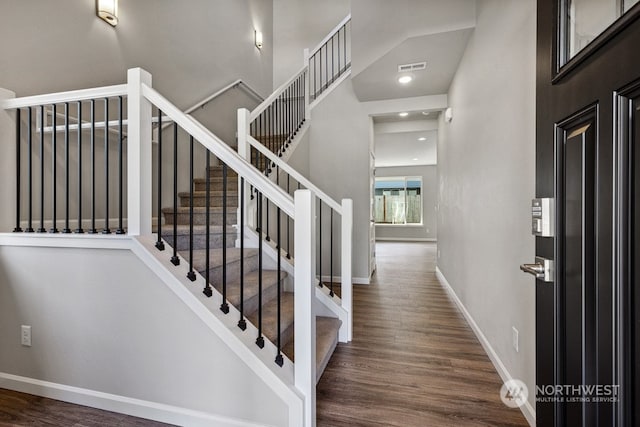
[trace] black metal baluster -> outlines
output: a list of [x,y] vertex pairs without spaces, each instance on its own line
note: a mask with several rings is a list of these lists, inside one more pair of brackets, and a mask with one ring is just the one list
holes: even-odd
[[314,65],[314,69],[313,67],[314,72],[313,79],[313,86],[314,88],[312,98],[315,99],[316,93],[316,86],[317,72],[316,67],[317,69],[316,58],[318,56],[314,55],[313,59]]
[[82,101],[77,101],[78,120],[77,118],[78,126],[77,148],[78,156],[78,222],[77,227],[75,233],[79,234],[83,234],[84,232],[82,225],[82,157]]
[[53,207],[52,214],[52,228],[50,229],[50,233],[58,233],[58,230],[56,226],[57,222],[57,161],[56,157],[57,151],[57,128],[56,124],[57,120],[57,113],[56,104],[53,104],[52,111],[52,203]]
[[[210,297],[213,295],[212,288],[210,284],[210,171],[210,153],[208,149],[206,149],[206,166],[205,191],[206,191],[205,198],[205,246],[205,285],[203,292],[205,296]],[[225,233],[223,224],[223,233]]]
[[318,197],[319,217],[319,232],[318,237],[319,249],[318,253],[319,259],[318,263],[319,277],[319,285],[321,288],[323,284],[322,275],[322,200]]
[[32,162],[33,150],[32,146],[33,122],[32,107],[28,107],[28,125],[27,132],[28,130],[27,138],[28,160],[28,166],[27,164],[28,172],[28,222],[27,229],[24,231],[30,233],[34,232],[33,225],[33,179]]
[[302,84],[302,90],[300,103],[301,107],[301,113],[300,111],[301,117],[301,124],[305,122],[306,120],[306,106],[304,96],[304,92],[306,84],[306,75],[303,75]]
[[[220,309],[223,313],[228,314],[229,312],[229,307],[226,296],[227,294],[227,177],[228,172],[226,163],[222,163],[223,185],[223,202],[222,225],[223,234],[222,235],[222,244],[223,248],[222,253],[222,301]],[[209,174],[207,174],[207,180],[209,180]]]
[[319,91],[317,92],[321,93],[322,91],[322,72],[323,68],[322,63],[322,47],[320,47],[320,48],[317,53],[318,53],[319,59]]
[[342,71],[340,63],[340,32],[342,28],[342,26],[337,32],[337,48],[338,68],[338,76],[341,75]]
[[119,141],[118,148],[118,174],[119,196],[118,204],[119,208],[118,227],[116,231],[116,234],[120,235],[125,233],[123,226],[123,136],[123,97],[119,95],[118,110],[118,117],[119,121],[118,136]]
[[266,202],[266,234],[265,239],[266,241],[270,241],[271,239],[269,233],[269,200],[267,197]]
[[334,215],[333,208],[330,208],[330,291],[329,295],[332,297],[334,296],[333,287],[333,282],[334,278],[333,273],[333,266],[334,262],[333,253],[333,240],[334,242],[333,233],[333,221]]
[[102,232],[102,234],[111,234],[111,231],[109,227],[109,200],[110,196],[109,191],[109,102],[107,97],[104,100],[105,107],[104,122],[104,152],[105,160],[104,158],[105,172],[105,227]]
[[173,132],[173,147],[174,151],[173,174],[173,254],[170,261],[176,266],[180,264],[180,260],[177,254],[177,227],[178,209],[177,205],[178,193],[178,125],[174,121]]
[[[187,275],[187,278],[192,281],[196,281],[196,276],[193,267],[193,227],[194,217],[193,194],[194,166],[194,140],[193,136],[190,136],[190,146],[189,169],[189,178],[190,182],[189,189],[189,198],[190,202],[189,213],[189,271]],[[207,175],[209,172],[207,169]]]
[[162,237],[162,132],[162,111],[158,108],[158,153],[157,157],[158,161],[157,168],[157,240],[155,244],[156,248],[161,251],[165,250],[165,246]]
[[66,234],[72,233],[69,224],[69,187],[69,173],[70,169],[69,158],[69,103],[65,101],[64,107],[64,111],[65,117],[64,121],[65,131],[64,129],[65,135],[65,227],[62,232]]
[[[290,219],[288,215],[287,217],[287,253],[286,255],[287,259],[291,259],[290,249],[291,245],[290,234],[290,229],[291,217]],[[287,175],[287,193],[290,194],[290,175]]]
[[240,318],[238,322],[238,326],[242,331],[246,330],[246,321],[244,318],[244,207],[245,209],[244,202],[244,179],[242,176],[240,179],[240,240]]
[[39,141],[40,167],[40,226],[37,231],[41,233],[47,232],[44,226],[44,208],[45,202],[44,193],[45,189],[44,180],[44,122],[45,120],[44,105],[40,105],[40,137]]
[[331,42],[332,49],[331,62],[331,66],[332,84],[335,80],[336,73],[335,68],[335,57],[334,42],[334,38],[332,35]]
[[329,66],[328,53],[328,40],[325,44],[325,84],[324,89],[327,89],[329,85],[329,69],[328,64]]
[[281,333],[281,295],[282,291],[281,274],[281,259],[279,242],[281,241],[281,232],[280,209],[278,206],[277,213],[277,247],[276,245],[277,253],[277,326],[277,349],[278,353],[276,357],[275,361],[278,366],[282,367],[284,362],[281,350],[282,350]]
[[16,110],[16,226],[12,232],[21,232],[23,231],[20,224],[21,218],[20,212],[21,202],[21,133],[21,111],[19,107]]
[[344,56],[345,70],[346,70],[348,65],[347,62],[347,24],[350,22],[346,22],[344,26]]
[[262,296],[263,284],[263,261],[262,257],[263,245],[263,241],[260,236],[262,225],[261,208],[262,210],[262,194],[258,193],[257,207],[259,220],[257,230],[259,238],[258,236],[258,335],[256,342],[259,348],[264,348],[264,339],[262,331],[263,321],[263,300]]
[[95,150],[96,144],[96,131],[95,127],[96,123],[95,118],[95,100],[92,98],[90,111],[91,119],[91,146],[90,144],[91,157],[91,227],[88,234],[97,234],[96,223],[96,174],[95,176],[96,168],[96,154]]

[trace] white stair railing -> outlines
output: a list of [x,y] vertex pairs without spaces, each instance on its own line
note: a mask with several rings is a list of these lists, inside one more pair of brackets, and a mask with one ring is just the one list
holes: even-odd
[[[299,424],[306,427],[315,425],[315,386],[316,382],[314,294],[315,282],[315,228],[313,218],[315,195],[313,191],[302,189],[291,196],[201,124],[178,108],[152,88],[150,74],[139,68],[128,70],[128,84],[100,88],[5,100],[0,102],[0,109],[16,112],[16,232],[35,235],[42,233],[57,234],[56,221],[56,193],[63,194],[67,207],[64,219],[66,237],[83,233],[83,214],[80,210],[74,219],[68,207],[71,199],[96,196],[95,179],[89,184],[79,182],[75,189],[70,189],[68,176],[73,169],[66,154],[63,174],[55,171],[56,154],[51,155],[53,180],[49,187],[51,195],[43,185],[39,190],[43,200],[53,200],[52,212],[45,213],[44,205],[40,216],[34,214],[31,203],[37,197],[31,185],[31,179],[46,175],[44,165],[39,172],[32,170],[32,155],[37,152],[37,143],[44,147],[59,142],[68,155],[72,143],[77,145],[78,154],[83,149],[90,150],[92,155],[97,151],[95,106],[99,100],[104,102],[102,123],[106,125],[104,144],[106,182],[113,165],[109,166],[110,149],[109,130],[110,117],[109,108],[114,103],[120,107],[117,121],[119,141],[116,145],[119,160],[114,168],[119,174],[119,185],[98,189],[107,198],[120,198],[118,233],[134,236],[152,235],[152,135],[153,109],[157,107],[160,120],[165,117],[187,134],[191,142],[191,162],[193,163],[193,146],[195,141],[232,171],[248,186],[258,191],[283,214],[294,220],[295,238],[293,256],[296,260],[295,273],[295,328],[294,335],[296,356],[294,384],[304,399],[304,418]],[[57,132],[50,132],[45,141],[45,132],[39,132],[39,141],[34,140],[34,111],[45,116],[44,106],[52,107],[51,117],[58,117],[55,106],[64,106],[63,134],[58,142]],[[77,132],[72,136],[69,119],[73,114],[80,121],[91,115],[90,125],[91,137],[83,138],[83,132]],[[89,233],[100,239],[102,233],[109,233],[109,208],[104,213],[105,227],[100,234],[96,228],[94,211]],[[205,279],[193,270],[193,259],[188,258],[189,278],[194,281]],[[125,125],[127,129],[127,144],[126,148],[127,174],[123,174],[125,151],[122,143]],[[71,220],[79,222],[76,234],[71,231]],[[28,168],[21,168],[22,161],[21,154],[28,158]],[[83,178],[82,162],[73,171]],[[127,191],[126,216],[124,212],[123,188]],[[31,226],[34,219],[41,222],[38,231]],[[51,230],[44,229],[45,218],[53,226]],[[212,292],[209,283],[205,280],[205,293]],[[127,113],[123,111],[123,98],[127,98]],[[21,122],[21,116],[30,118],[28,124]],[[54,179],[58,175],[68,177],[59,182]],[[84,166],[94,172],[93,163]],[[82,106],[91,106],[90,115]],[[20,208],[24,205],[29,205],[27,212]],[[76,200],[79,207],[83,205],[82,200]],[[194,222],[191,217],[190,226],[192,231]],[[123,227],[123,220],[127,220],[127,228]],[[71,104],[77,110],[71,111]]]

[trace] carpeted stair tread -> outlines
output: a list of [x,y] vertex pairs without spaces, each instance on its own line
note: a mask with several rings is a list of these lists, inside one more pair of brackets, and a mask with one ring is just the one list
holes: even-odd
[[[209,205],[212,207],[223,207],[224,195],[223,191],[211,190],[209,198]],[[194,207],[206,207],[206,191],[194,191],[193,198]],[[235,191],[228,191],[226,196],[228,208],[236,208],[238,205],[238,192],[234,190]],[[191,196],[189,192],[180,192],[179,194],[181,207],[186,207],[190,206]]]
[[[257,270],[244,274],[244,308],[246,316],[254,313],[257,309],[259,300],[258,291],[258,287],[259,275]],[[277,271],[273,270],[263,270],[262,275],[262,299],[263,305],[273,299],[277,294]],[[240,294],[240,283],[238,279],[231,282],[227,283],[227,291],[226,296],[229,303],[239,310]],[[222,293],[222,282],[214,285],[217,290]],[[287,272],[281,272],[281,281],[287,277]]]
[[[339,319],[331,317],[317,316],[316,319],[316,370],[317,380],[319,380],[330,358],[334,351],[338,341],[338,332],[342,324]],[[294,340],[292,339],[283,347],[283,352],[288,355],[293,362],[295,357],[294,350]]]
[[[281,298],[281,339],[283,347],[293,337],[294,309],[294,294],[289,292],[283,292]],[[275,345],[277,345],[277,298],[272,299],[263,305],[263,335]],[[248,320],[252,322],[258,328],[258,310],[246,316]]]
[[[198,271],[204,271],[206,267],[206,250],[202,249],[193,251],[193,268]],[[209,254],[210,268],[218,267],[222,266],[223,254],[223,248],[217,248],[215,249],[210,249]],[[239,248],[232,247],[227,249],[227,264],[239,261],[241,257],[241,252]],[[258,250],[253,248],[244,248],[244,257],[247,258],[256,257],[258,253]],[[188,261],[188,251],[180,254]]]
[[[171,247],[175,247],[179,251],[185,251],[189,249],[190,240],[189,233],[189,224],[180,224],[176,226],[177,245],[174,245],[173,238],[173,225],[169,224],[162,227],[162,237]],[[194,249],[206,249],[206,225],[194,225],[193,230],[193,243]],[[223,247],[223,234],[224,228],[220,225],[210,225],[210,237],[209,245],[210,249]],[[227,236],[226,247],[232,247],[235,245],[236,235],[236,229],[232,226],[226,226],[226,232]]]

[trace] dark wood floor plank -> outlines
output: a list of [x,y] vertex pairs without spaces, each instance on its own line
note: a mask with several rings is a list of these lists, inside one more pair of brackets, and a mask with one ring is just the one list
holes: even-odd
[[170,425],[154,421],[137,418],[126,415],[68,403],[8,390],[0,389],[0,426],[5,427],[11,426],[56,427],[159,427]]
[[435,276],[435,243],[378,243],[378,268],[370,286],[356,286],[354,290],[354,338],[352,343],[339,345],[318,385],[318,427],[365,426],[526,426],[527,422],[519,410],[506,407],[500,399],[499,392],[502,382],[481,345],[450,297]]

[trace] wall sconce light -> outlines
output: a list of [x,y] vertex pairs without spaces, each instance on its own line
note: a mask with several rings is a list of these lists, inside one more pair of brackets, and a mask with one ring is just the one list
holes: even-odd
[[111,25],[115,27],[118,22],[118,0],[97,0],[97,15],[102,19]]
[[255,45],[258,49],[262,49],[263,45],[263,33],[257,30],[255,30]]

